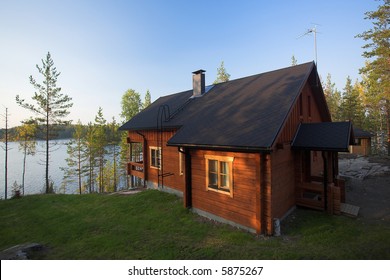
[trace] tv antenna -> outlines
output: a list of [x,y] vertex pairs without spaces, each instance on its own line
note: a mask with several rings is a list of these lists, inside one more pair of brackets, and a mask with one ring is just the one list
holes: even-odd
[[320,33],[317,30],[317,25],[319,24],[314,24],[314,27],[309,29],[303,34],[296,38],[298,39],[305,36],[310,34],[314,34],[314,46],[315,58],[315,62],[318,68],[317,57],[317,42],[316,37],[317,33]]

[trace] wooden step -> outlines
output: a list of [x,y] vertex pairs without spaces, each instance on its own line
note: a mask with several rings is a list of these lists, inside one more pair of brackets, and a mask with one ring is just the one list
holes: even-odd
[[347,216],[353,217],[357,217],[360,209],[360,207],[344,203],[340,203],[340,209],[341,213]]

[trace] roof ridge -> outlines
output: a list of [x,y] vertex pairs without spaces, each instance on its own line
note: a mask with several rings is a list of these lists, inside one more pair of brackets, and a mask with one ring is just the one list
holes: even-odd
[[301,67],[308,64],[314,64],[314,61],[309,61],[311,62],[307,62],[295,65],[290,66],[277,69],[264,72],[259,73],[246,76],[238,78],[224,82],[218,83],[216,85],[224,84],[236,81],[243,79],[245,79],[261,75],[269,74],[275,72],[288,70],[288,69],[296,67]]

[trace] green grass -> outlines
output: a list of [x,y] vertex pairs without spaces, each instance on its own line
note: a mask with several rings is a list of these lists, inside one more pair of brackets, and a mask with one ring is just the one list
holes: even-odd
[[39,243],[45,246],[44,252],[33,256],[40,259],[390,259],[390,228],[389,224],[362,221],[341,216],[331,216],[321,212],[298,209],[282,224],[282,237],[272,237],[256,236],[228,226],[210,222],[183,208],[181,199],[175,196],[157,191],[145,191],[131,196],[91,194],[87,195],[37,195],[4,201],[0,201],[0,251],[18,244],[29,243]]

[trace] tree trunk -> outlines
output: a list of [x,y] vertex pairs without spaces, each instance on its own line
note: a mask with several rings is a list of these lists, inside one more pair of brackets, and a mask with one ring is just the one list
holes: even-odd
[[116,145],[114,144],[113,162],[114,166],[113,165],[114,180],[113,178],[114,192],[118,191],[117,190],[117,180],[116,176],[117,178],[116,165]]
[[5,200],[7,200],[8,184],[8,108],[6,108],[6,112],[5,116],[6,120],[5,137]]
[[81,139],[78,139],[78,177],[79,191],[80,196],[82,193],[81,176]]
[[387,118],[386,122],[387,128],[387,153],[389,157],[390,155],[390,101],[388,100],[386,100],[386,104]]
[[50,193],[49,174],[49,119],[47,114],[46,134],[46,157],[45,172],[46,190],[46,194],[49,193]]
[[[47,87],[46,89],[47,98],[46,103],[47,101],[46,108],[46,152],[46,168],[45,172],[46,188],[46,194],[50,192],[49,179],[49,139],[50,135],[49,126],[49,119],[50,105],[49,107],[50,101],[50,97],[49,90]],[[47,79],[46,80],[48,83]]]
[[25,176],[26,162],[27,150],[27,146],[26,141],[28,140],[25,140],[24,147],[24,155],[23,164],[22,181],[22,195],[24,195],[24,191],[25,187],[24,189],[25,181]]
[[90,149],[89,165],[89,193],[92,193],[93,189],[93,168],[92,163],[93,165],[93,160],[91,156],[91,151]]

